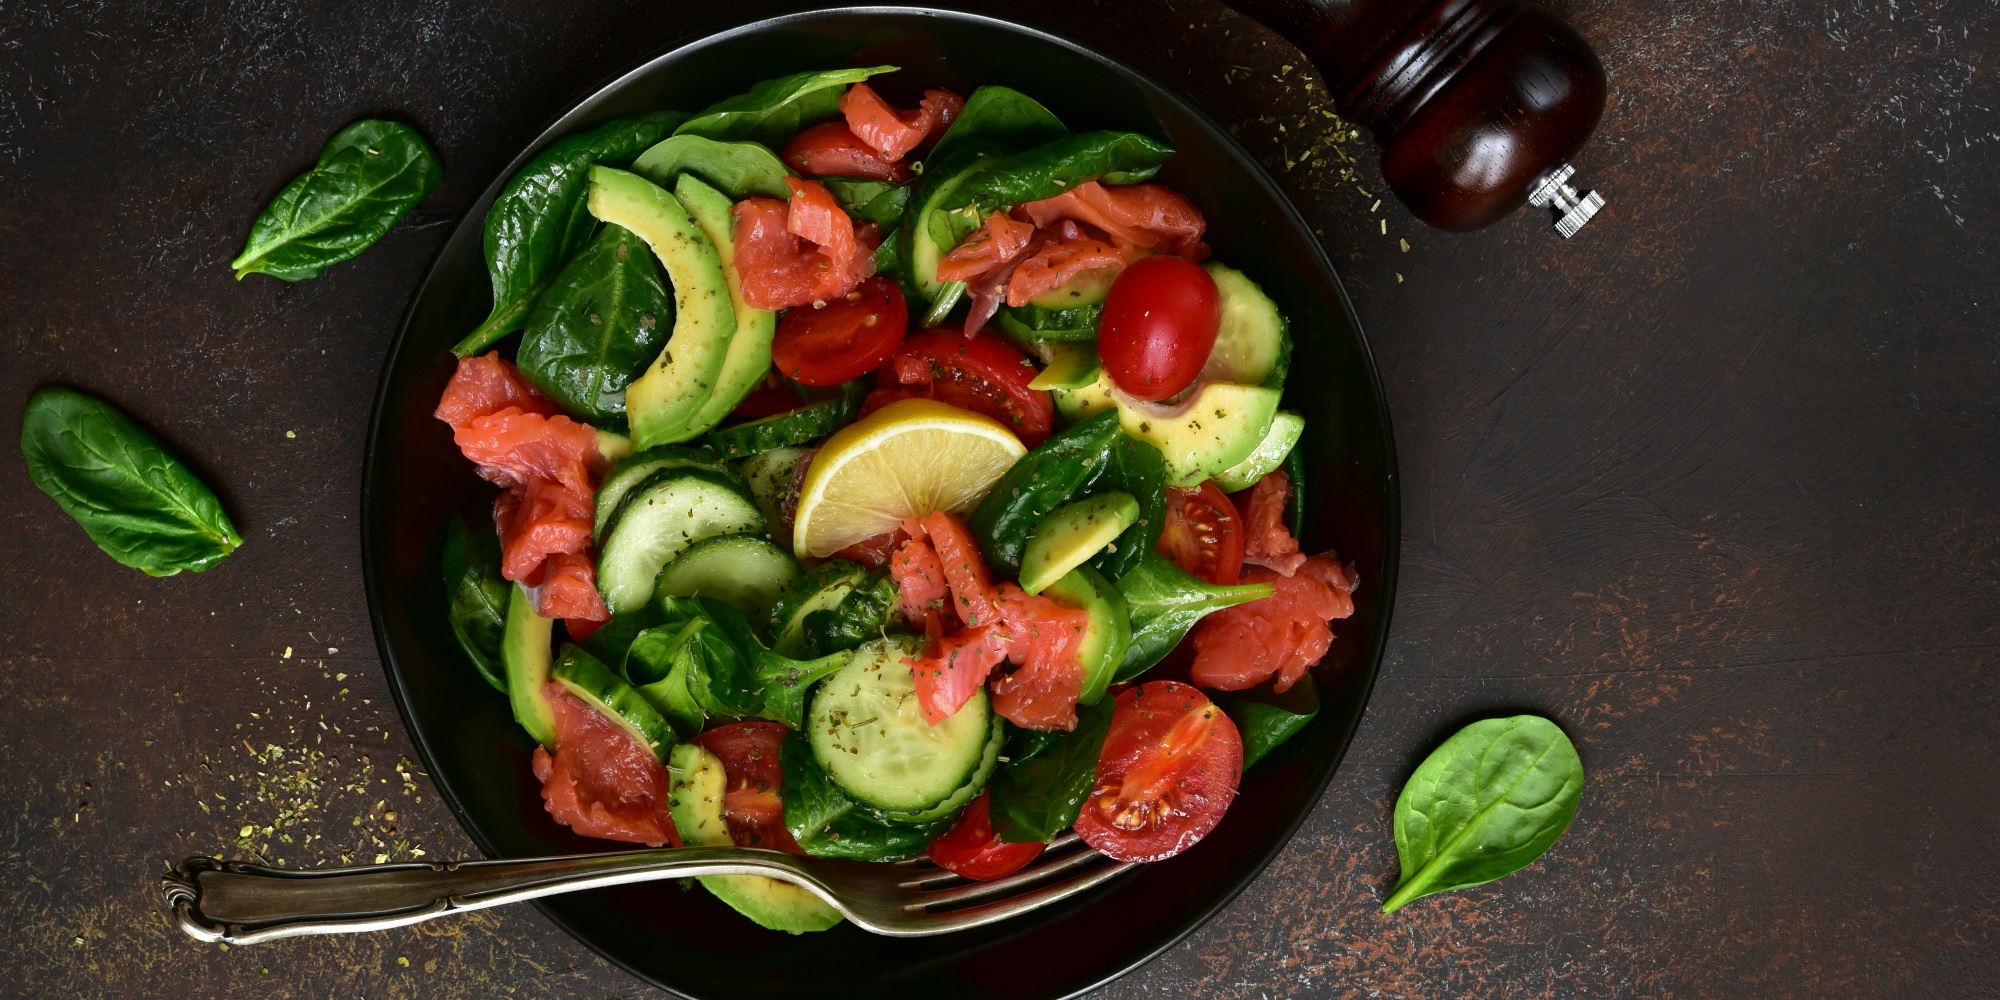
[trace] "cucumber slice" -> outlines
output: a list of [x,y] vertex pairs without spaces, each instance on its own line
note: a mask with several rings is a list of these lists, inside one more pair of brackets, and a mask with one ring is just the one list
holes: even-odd
[[995,724],[984,689],[976,693],[957,713],[935,726],[928,725],[916,703],[914,678],[904,659],[917,653],[915,640],[883,639],[864,644],[847,665],[826,679],[816,691],[806,728],[815,759],[840,788],[857,800],[883,810],[912,813],[934,808],[959,792],[980,768]]
[[1105,694],[1117,668],[1123,661],[1131,640],[1129,609],[1123,595],[1109,579],[1090,566],[1079,566],[1044,589],[1043,595],[1066,607],[1085,610],[1090,618],[1077,653],[1086,673],[1078,700],[1081,705],[1093,705]]
[[910,811],[883,810],[882,816],[891,822],[921,824],[941,820],[958,812],[985,788],[997,766],[1001,750],[1008,737],[1006,727],[996,723],[990,727],[991,733],[984,750],[984,754],[971,776],[952,794],[935,805],[925,809]]
[[795,487],[798,463],[806,451],[801,447],[783,447],[757,453],[739,463],[738,470],[749,486],[754,499],[769,525],[776,529],[773,534],[782,542],[789,542],[790,531],[782,516],[785,496]]
[[554,717],[545,688],[551,673],[553,620],[541,618],[534,610],[534,599],[517,583],[512,589],[507,608],[502,644],[502,659],[510,702],[515,719],[532,738],[546,748],[553,748],[555,740]]
[[1100,553],[1139,518],[1140,510],[1136,497],[1121,491],[1110,491],[1068,503],[1047,515],[1032,529],[1022,553],[1019,584],[1026,593],[1035,594]]
[[1287,324],[1274,302],[1250,279],[1229,266],[1211,262],[1204,266],[1216,284],[1220,299],[1221,320],[1215,342],[1201,376],[1216,381],[1273,388],[1282,387],[1291,347]]
[[805,443],[829,435],[854,420],[869,390],[867,380],[855,380],[842,385],[839,396],[784,413],[718,429],[709,434],[707,443],[729,457],[737,457]]
[[707,449],[663,446],[630,455],[613,466],[595,495],[593,539],[601,543],[605,526],[631,488],[661,468],[696,467],[721,470],[725,468],[719,457]]
[[664,760],[674,741],[674,730],[665,718],[635,689],[580,647],[566,644],[553,667],[552,676],[562,687],[640,743],[658,759]]
[[653,597],[656,580],[665,565],[695,543],[714,536],[762,532],[765,521],[745,488],[726,473],[697,467],[659,469],[630,490],[606,526],[600,546],[597,584],[613,614],[628,612],[648,602]]
[[773,652],[791,659],[804,659],[816,650],[806,627],[807,616],[813,612],[835,609],[853,588],[867,578],[867,571],[859,565],[843,559],[833,559],[798,578],[780,597],[769,614],[769,631]]
[[751,620],[761,620],[769,614],[774,604],[799,575],[799,565],[793,557],[765,538],[752,535],[722,535],[694,543],[662,568],[656,580],[655,594],[678,597],[709,596],[735,607]]
[[[669,792],[669,813],[685,845],[723,847],[734,845],[722,813],[728,778],[720,759],[699,745],[683,744],[673,747],[668,767],[673,775]],[[722,901],[761,926],[793,934],[830,929],[843,917],[823,900],[797,885],[762,876],[748,875],[699,875],[698,880]]]
[[1218,488],[1227,493],[1233,493],[1248,488],[1283,464],[1303,433],[1305,422],[1302,416],[1288,411],[1279,411],[1274,417],[1264,438],[1246,458],[1228,469],[1216,474],[1212,480]]
[[996,315],[995,324],[1001,331],[1014,339],[1027,343],[1072,342],[1095,342],[1102,305],[1094,304],[1061,309],[1049,309],[1030,303],[1020,307],[1002,307]]

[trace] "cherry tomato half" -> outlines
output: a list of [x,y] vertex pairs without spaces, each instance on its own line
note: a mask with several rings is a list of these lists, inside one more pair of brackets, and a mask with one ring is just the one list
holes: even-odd
[[960,876],[982,881],[1000,878],[1018,871],[1036,858],[1045,847],[1041,842],[1005,843],[1000,841],[991,825],[989,792],[981,791],[950,828],[928,847],[927,854],[935,863]]
[[1228,496],[1209,481],[1194,489],[1168,487],[1164,524],[1155,549],[1187,572],[1212,584],[1233,585],[1239,581],[1246,552],[1246,536],[1242,518]]
[[861,376],[879,367],[895,353],[907,330],[908,316],[905,298],[894,282],[880,276],[866,279],[844,297],[821,308],[803,306],[790,309],[779,320],[772,343],[772,357],[777,370],[792,381],[809,386],[833,386]]
[[1097,346],[1105,369],[1118,387],[1137,399],[1152,401],[1170,397],[1191,385],[1203,368],[1214,345],[1220,323],[1219,293],[1213,280],[1200,266],[1171,256],[1150,256],[1133,262],[1120,273],[1108,292],[1100,315]]
[[1169,858],[1194,845],[1215,827],[1233,799],[1241,773],[1242,745],[1240,733],[1226,714],[1197,689],[1176,681],[1157,679],[1118,694],[1111,726],[1099,758],[1095,781],[1075,824],[1076,833],[1091,847],[1119,861],[1148,862]]
[[893,385],[878,380],[878,392],[898,389],[997,419],[1012,430],[1025,446],[1033,448],[1048,437],[1054,416],[1050,392],[1027,387],[1039,371],[1027,357],[995,335],[981,333],[968,338],[958,329],[936,329],[912,335],[894,355],[886,372]]
[[856,136],[844,122],[832,121],[803,130],[783,147],[779,157],[788,166],[802,175],[856,178],[902,183],[913,176],[907,167],[885,161],[878,152]]

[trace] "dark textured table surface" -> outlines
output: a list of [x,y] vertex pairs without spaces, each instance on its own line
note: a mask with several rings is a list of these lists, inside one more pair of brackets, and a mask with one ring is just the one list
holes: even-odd
[[[1359,738],[1312,820],[1252,889],[1182,945],[1104,992],[1108,996],[1991,997],[2000,967],[2000,676],[2000,192],[2000,9],[1990,0],[1872,2],[1573,0],[1562,11],[1598,46],[1613,82],[1612,107],[1580,166],[1611,207],[1568,245],[1527,214],[1472,236],[1431,233],[1382,196],[1372,154],[1332,133],[1323,90],[1296,51],[1210,0],[1037,1],[1008,9],[1122,57],[1181,88],[1240,134],[1318,227],[1370,333],[1390,396],[1405,479],[1403,574],[1389,654]],[[152,886],[166,858],[259,848],[292,864],[463,854],[471,848],[413,763],[369,637],[355,527],[362,432],[386,345],[423,268],[470,201],[541,126],[615,71],[707,29],[775,11],[769,4],[209,3],[0,2],[0,437],[15,438],[20,403],[38,383],[64,381],[116,399],[209,473],[250,541],[215,572],[155,581],[112,564],[30,484],[18,459],[0,461],[8,505],[0,538],[0,842],[7,888],[0,896],[1,993],[38,996],[639,996],[651,992],[522,908],[372,936],[221,950],[188,942],[162,918]],[[1400,782],[1453,719],[1516,705],[1554,715],[1576,736],[1590,775],[1579,819],[1541,863],[1500,883],[1379,914],[1395,865],[1388,817]],[[259,205],[344,123],[370,114],[409,120],[446,162],[444,186],[378,246],[314,282],[232,281],[227,266]]]

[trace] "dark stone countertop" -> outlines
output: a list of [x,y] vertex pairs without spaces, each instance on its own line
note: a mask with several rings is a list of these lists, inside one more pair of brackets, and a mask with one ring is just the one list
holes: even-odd
[[[1296,51],[1210,0],[1034,1],[1005,9],[1108,50],[1188,92],[1259,154],[1320,230],[1370,332],[1394,409],[1405,487],[1404,565],[1391,647],[1361,734],[1314,817],[1271,869],[1218,919],[1105,996],[1929,997],[1986,995],[2000,966],[2000,799],[1988,791],[2000,754],[2000,323],[1999,8],[1983,0],[1907,4],[1570,0],[1560,9],[1598,46],[1613,80],[1612,108],[1578,165],[1611,206],[1568,245],[1528,213],[1472,236],[1429,232],[1382,195],[1367,143],[1332,141],[1324,93]],[[287,862],[458,855],[471,849],[421,775],[397,772],[409,749],[375,657],[356,563],[360,442],[385,348],[422,269],[471,200],[543,124],[614,72],[706,29],[776,11],[774,4],[268,3],[25,3],[0,3],[0,433],[12,440],[22,399],[49,380],[93,389],[157,429],[218,484],[250,542],[216,572],[155,581],[112,564],[7,460],[0,484],[12,497],[0,553],[0,752],[15,774],[0,794],[8,890],[0,899],[8,994],[40,996],[640,996],[650,991],[522,908],[407,931],[221,951],[184,940],[159,912],[153,883],[167,857],[234,852],[243,826]],[[1402,779],[1454,719],[1512,705],[1550,713],[1576,734],[1591,777],[1576,825],[1539,864],[1498,884],[1377,913],[1395,869],[1389,809]],[[260,204],[352,118],[404,118],[429,136],[447,164],[444,186],[373,250],[311,282],[231,281],[227,266]]]

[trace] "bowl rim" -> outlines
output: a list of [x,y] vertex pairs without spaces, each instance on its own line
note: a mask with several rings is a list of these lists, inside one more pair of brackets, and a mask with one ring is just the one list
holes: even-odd
[[[1027,35],[1101,64],[1164,95],[1223,144],[1223,149],[1245,166],[1265,197],[1276,204],[1287,223],[1306,235],[1312,267],[1328,278],[1361,350],[1385,457],[1384,496],[1386,504],[1381,552],[1381,612],[1368,638],[1355,720],[1331,753],[1314,762],[1305,779],[1313,804],[1289,818],[1269,848],[1247,859],[1222,892],[1152,947],[1121,961],[1111,972],[1064,995],[1079,997],[1120,979],[1181,943],[1233,902],[1273,863],[1316,809],[1353,742],[1380,674],[1393,614],[1400,558],[1400,477],[1390,412],[1378,365],[1353,303],[1320,238],[1266,168],[1222,125],[1180,91],[1106,53],[1025,22],[991,15],[916,5],[864,4],[796,11],[695,34],[629,66],[567,104],[483,189],[437,249],[407,302],[379,374],[363,446],[360,509],[361,570],[371,629],[404,731],[427,770],[435,760],[428,737],[414,722],[409,693],[385,628],[374,553],[375,529],[368,513],[378,474],[376,441],[383,428],[394,372],[398,369],[417,311],[444,263],[444,252],[464,226],[484,224],[473,216],[535,154],[573,129],[571,117],[689,51],[778,27],[833,17],[882,15],[921,16],[981,25]],[[547,920],[596,955],[635,978],[675,996],[690,996],[605,950],[545,900],[531,901]],[[488,859],[499,855],[445,782],[433,776],[433,784],[462,830]]]

